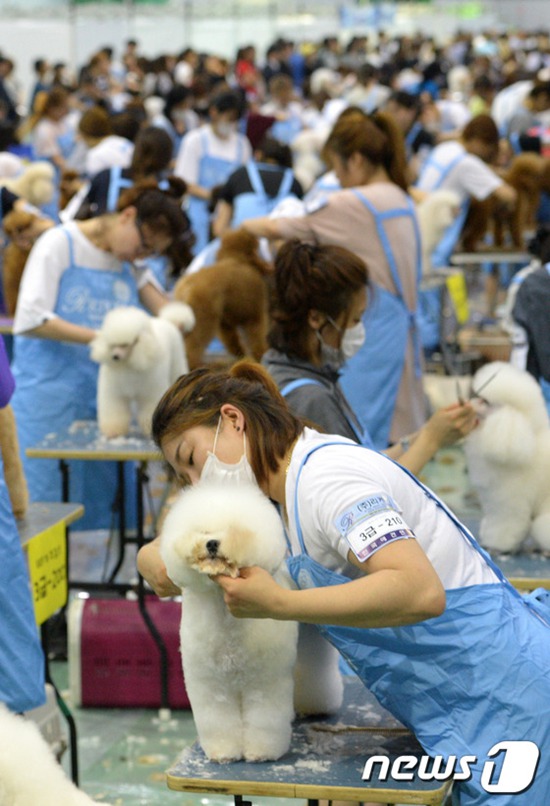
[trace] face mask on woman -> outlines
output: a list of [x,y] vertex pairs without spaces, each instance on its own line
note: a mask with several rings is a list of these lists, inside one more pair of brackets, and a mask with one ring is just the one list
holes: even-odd
[[327,317],[328,321],[332,324],[341,335],[341,342],[339,347],[333,347],[325,343],[319,330],[315,330],[321,345],[321,361],[323,365],[329,365],[336,368],[340,367],[354,355],[358,352],[365,340],[365,328],[362,320],[352,327],[343,329],[335,323],[331,317]]
[[243,430],[243,455],[237,463],[227,463],[220,460],[215,454],[216,446],[219,434],[221,422],[221,417],[218,422],[214,443],[212,451],[208,451],[207,458],[200,475],[200,482],[206,480],[234,484],[256,484],[256,479],[253,471],[246,454],[246,435]]

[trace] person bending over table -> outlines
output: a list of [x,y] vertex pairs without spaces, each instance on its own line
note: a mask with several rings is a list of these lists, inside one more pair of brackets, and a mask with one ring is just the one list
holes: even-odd
[[[56,461],[25,458],[25,449],[38,443],[49,433],[68,427],[75,420],[95,419],[98,365],[91,360],[88,346],[108,311],[117,306],[142,305],[155,314],[169,300],[150,271],[140,272],[133,262],[154,253],[162,253],[185,232],[188,222],[180,206],[180,199],[145,182],[128,189],[120,199],[119,212],[54,227],[40,237],[31,251],[23,275],[14,322],[14,357],[13,368],[16,384],[12,405],[17,420],[19,437],[31,501],[59,501],[61,494],[61,480]],[[108,528],[111,524],[111,507],[116,488],[116,464],[107,462],[73,462],[71,466],[71,499],[84,504],[85,514],[80,524],[81,529]],[[128,518],[134,517],[135,511],[128,496]]]
[[[241,569],[238,579],[217,575],[228,608],[235,617],[288,619],[318,625],[384,707],[414,732],[428,755],[473,756],[471,780],[454,780],[454,802],[463,805],[495,804],[495,795],[486,792],[481,782],[482,769],[493,746],[502,741],[533,741],[541,752],[533,784],[524,792],[498,796],[499,805],[514,806],[547,802],[550,771],[550,627],[522,599],[452,513],[412,475],[389,458],[338,436],[321,434],[305,426],[290,411],[269,374],[259,365],[245,359],[228,369],[200,368],[177,380],[161,399],[153,417],[153,437],[179,480],[195,484],[216,477],[219,468],[228,483],[254,483],[279,506],[286,524],[292,555],[287,562],[297,589],[283,590],[268,573],[257,567]],[[154,587],[163,575],[152,551],[140,563],[141,571]]]

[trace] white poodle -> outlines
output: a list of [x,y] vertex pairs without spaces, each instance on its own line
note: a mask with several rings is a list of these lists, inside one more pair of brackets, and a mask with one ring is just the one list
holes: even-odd
[[426,277],[432,270],[432,253],[442,238],[445,232],[460,212],[460,201],[458,195],[453,191],[441,189],[428,193],[425,198],[416,205],[416,210],[421,237],[422,255],[422,274]]
[[36,724],[30,720],[9,711],[4,704],[0,703],[0,806],[93,806],[96,802],[76,787],[64,772]]
[[205,482],[183,491],[167,515],[161,532],[160,551],[169,576],[182,590],[181,648],[184,677],[201,746],[209,759],[222,763],[243,758],[249,762],[278,759],[289,749],[293,715],[293,678],[298,628],[296,623],[266,619],[239,619],[232,616],[224,603],[222,589],[210,579],[209,574],[224,574],[237,578],[240,568],[257,565],[272,573],[279,584],[289,587],[291,583],[285,564],[286,544],[281,520],[275,508],[255,485],[227,485]]
[[126,435],[130,429],[134,407],[140,429],[144,435],[150,435],[152,414],[162,395],[179,376],[189,371],[182,332],[178,328],[179,323],[186,332],[194,326],[194,316],[190,307],[181,303],[169,303],[162,311],[160,317],[152,317],[143,310],[132,306],[114,308],[105,316],[101,328],[90,344],[91,358],[100,364],[97,394],[97,412],[99,428],[103,435],[110,438]]
[[465,442],[465,450],[469,475],[479,494],[483,515],[480,526],[480,542],[488,549],[503,552],[516,552],[529,534],[543,551],[550,553],[550,425],[542,393],[536,380],[528,373],[504,362],[492,362],[483,366],[473,377],[472,392],[479,402],[481,425],[469,435]]

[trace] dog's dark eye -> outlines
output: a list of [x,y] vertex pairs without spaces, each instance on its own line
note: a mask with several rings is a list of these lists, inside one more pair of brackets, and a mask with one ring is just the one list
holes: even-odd
[[188,459],[188,464],[190,467],[194,465],[193,456],[193,451],[191,451],[191,452]]

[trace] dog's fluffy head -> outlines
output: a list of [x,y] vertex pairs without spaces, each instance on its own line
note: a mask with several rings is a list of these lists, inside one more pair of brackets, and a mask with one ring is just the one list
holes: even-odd
[[547,430],[549,426],[548,416],[543,395],[539,385],[532,375],[506,362],[495,361],[484,365],[477,371],[472,380],[472,392],[474,396],[479,392],[480,397],[492,407],[507,406],[517,410],[530,420],[532,428],[535,432]]
[[479,392],[479,398],[473,398],[480,415],[480,427],[471,433],[467,439],[466,445],[470,455],[480,455],[493,464],[518,468],[527,465],[532,461],[541,434],[548,432],[549,422],[544,399],[538,383],[530,374],[505,362],[492,362],[485,365],[473,376],[472,389],[474,396]]
[[281,520],[275,508],[263,493],[254,484],[233,485],[205,482],[183,491],[166,517],[161,534],[160,551],[170,579],[181,588],[199,588],[213,584],[208,575],[221,574],[237,577],[241,567],[259,566],[272,573],[279,567],[286,553],[286,544]]
[[144,311],[136,307],[128,306],[113,309],[105,316],[100,331],[90,344],[91,358],[98,363],[107,364],[111,366],[124,365],[140,372],[149,369],[159,357],[160,346],[151,326],[151,317]]

